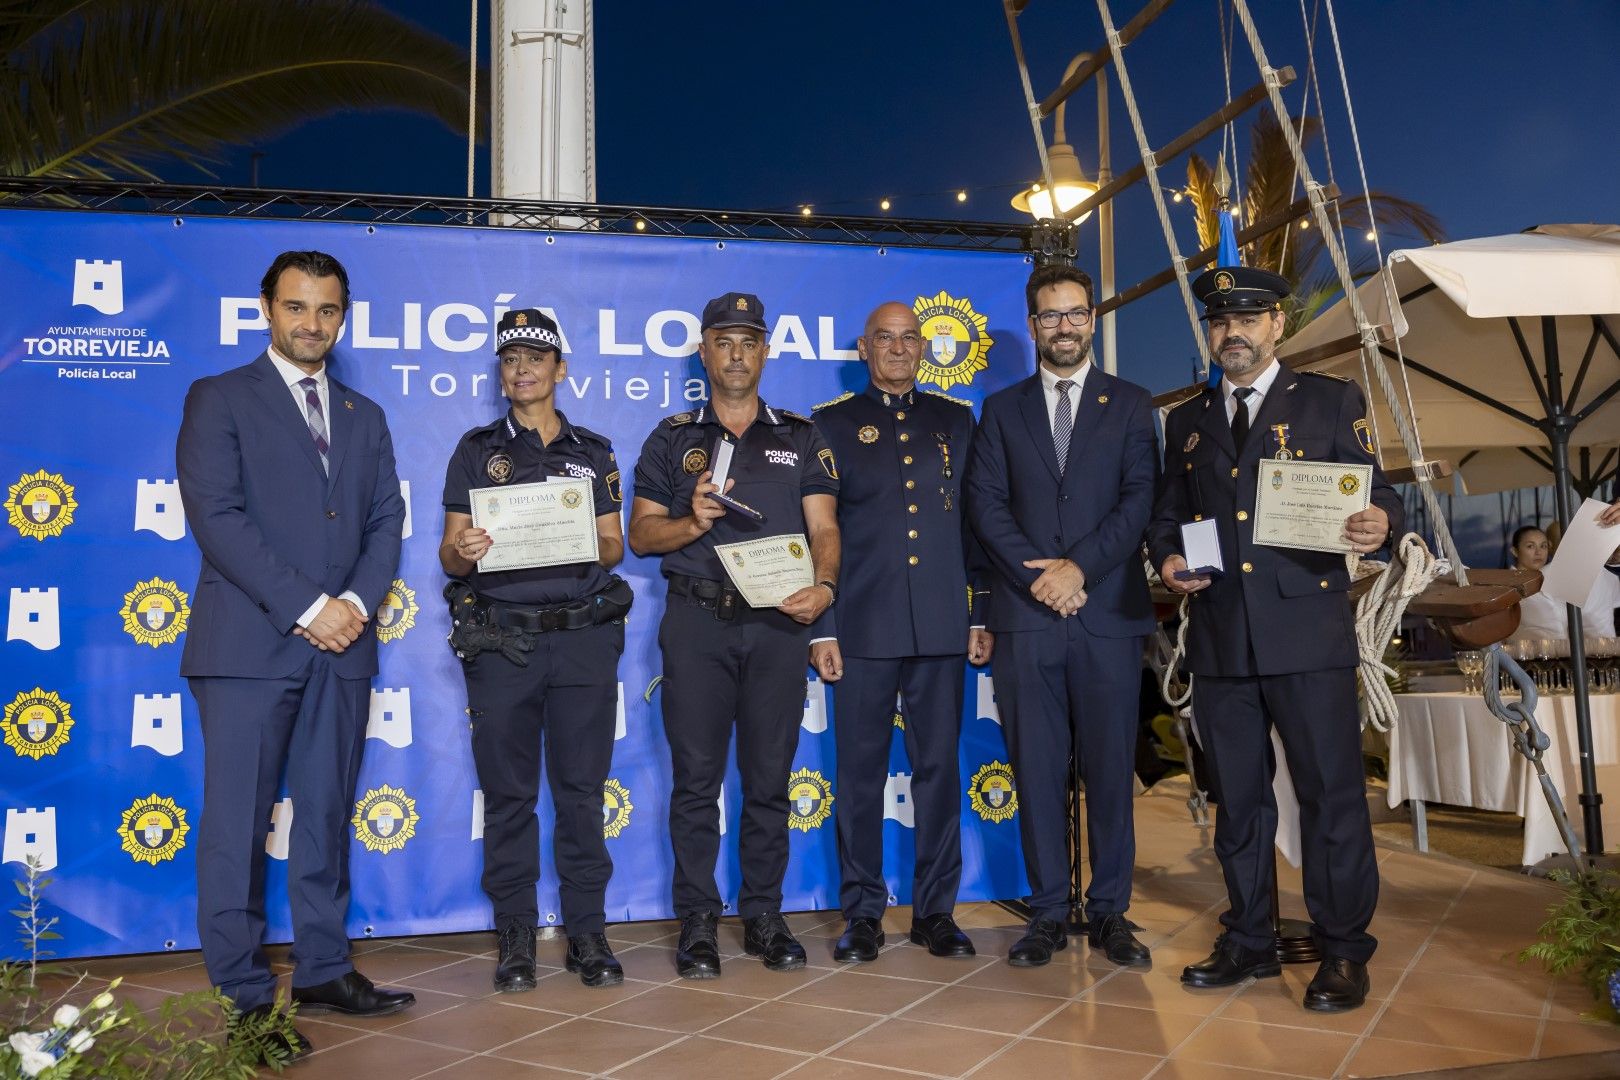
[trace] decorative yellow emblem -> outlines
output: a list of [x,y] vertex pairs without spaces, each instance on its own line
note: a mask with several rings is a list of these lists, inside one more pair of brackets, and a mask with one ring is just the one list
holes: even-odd
[[1364,418],[1356,421],[1353,425],[1353,432],[1362,449],[1370,456],[1375,456],[1374,444],[1368,419]]
[[125,594],[120,613],[124,621],[123,629],[138,642],[153,647],[173,643],[186,628],[189,618],[189,596],[173,582],[155,577],[147,581],[140,582],[130,591]]
[[913,305],[926,346],[917,380],[931,382],[943,388],[971,384],[976,374],[988,368],[987,354],[994,341],[987,335],[987,318],[974,310],[969,300],[952,298],[947,291],[942,291],[933,297],[918,296]]
[[69,732],[74,723],[70,715],[70,705],[54,691],[48,692],[37,686],[34,690],[19,693],[13,701],[6,705],[0,723],[6,745],[14,749],[18,756],[37,760],[46,755],[54,755],[69,739]]
[[144,862],[154,866],[161,861],[172,860],[177,852],[185,846],[185,838],[189,831],[184,810],[171,799],[154,793],[143,799],[137,799],[124,813],[117,831],[122,839],[122,849],[133,857],[136,862]]
[[519,312],[514,315],[514,326],[523,327],[528,325],[528,315],[524,312]]
[[415,598],[416,594],[402,579],[395,579],[380,605],[376,615],[376,632],[380,642],[389,643],[399,639],[414,626],[419,607]]
[[1098,396],[1097,400],[1099,404],[1106,405],[1109,400],[1109,396],[1106,394],[1102,394]]
[[403,847],[414,834],[415,828],[420,819],[415,807],[415,801],[402,790],[386,785],[369,790],[357,801],[354,815],[351,820],[357,838],[368,850],[386,855]]
[[604,785],[603,816],[603,832],[605,838],[617,838],[629,825],[631,813],[634,809],[628,790],[616,779],[609,778]]
[[748,304],[746,298],[742,297],[738,297],[735,302],[735,308],[739,311],[748,311]]
[[1214,283],[1215,287],[1218,292],[1226,293],[1232,291],[1235,285],[1235,280],[1232,274],[1223,270],[1215,276]]
[[879,437],[879,431],[874,425],[865,425],[859,429],[858,434],[859,441],[864,444],[871,444],[876,442]]
[[569,490],[563,493],[561,500],[562,504],[568,509],[575,509],[582,503],[583,499],[581,495],[578,491]]
[[830,815],[834,799],[829,782],[817,771],[803,768],[793,772],[789,778],[789,792],[790,810],[788,822],[790,828],[807,832],[822,825]]
[[804,558],[804,548],[797,541],[790,541],[788,548],[790,556],[797,560]]
[[708,456],[707,451],[701,448],[695,448],[690,450],[683,456],[682,463],[683,470],[687,475],[696,476],[702,473],[708,465]]
[[1359,477],[1354,474],[1347,473],[1342,476],[1338,484],[1338,488],[1341,493],[1346,496],[1354,495],[1359,489],[1360,485]]
[[77,506],[72,485],[66,483],[61,475],[41,470],[32,474],[23,474],[16,483],[10,485],[5,503],[9,524],[17,529],[22,536],[42,541],[48,537],[58,537],[71,522]]
[[509,455],[503,452],[498,452],[490,457],[486,464],[486,474],[493,483],[500,484],[505,484],[511,479],[514,469],[514,461]]
[[829,478],[837,480],[839,477],[833,452],[830,448],[823,448],[818,451],[818,459],[821,463],[825,472]]
[[999,823],[1009,820],[1018,808],[1016,788],[1011,766],[998,761],[993,761],[980,767],[970,780],[968,792],[972,809],[984,820]]

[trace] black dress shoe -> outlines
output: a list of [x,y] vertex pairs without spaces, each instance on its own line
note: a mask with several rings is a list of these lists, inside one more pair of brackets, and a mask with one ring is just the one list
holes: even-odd
[[[288,1025],[281,1030],[269,1031],[262,1030],[264,1021],[273,1014],[272,1004],[263,1004],[243,1012],[231,1026],[227,1039],[233,1045],[247,1046],[252,1063],[257,1065],[290,1064],[308,1057],[313,1051],[312,1045],[302,1033]],[[257,1030],[243,1031],[242,1024],[246,1024]]]
[[925,945],[932,956],[948,958],[968,958],[976,955],[974,947],[967,935],[960,930],[950,913],[939,913],[913,920],[910,932],[910,941],[915,944]]
[[1054,953],[1067,947],[1067,933],[1063,923],[1053,920],[1035,917],[1029,924],[1024,935],[1009,949],[1008,960],[1012,966],[1029,967],[1042,966],[1050,962]]
[[1215,988],[1235,985],[1249,978],[1265,978],[1281,976],[1281,966],[1274,949],[1253,950],[1240,945],[1224,933],[1216,941],[1214,951],[1206,960],[1186,967],[1181,976],[1182,985],[1197,988]]
[[847,963],[870,962],[876,960],[879,951],[885,943],[885,937],[879,918],[858,917],[849,920],[846,929],[837,942],[833,955],[836,962]]
[[1088,930],[1088,941],[1092,948],[1102,950],[1109,961],[1117,965],[1139,969],[1151,969],[1151,955],[1149,949],[1133,935],[1133,927],[1123,914],[1111,913],[1091,918]]
[[600,987],[618,985],[623,982],[623,967],[613,954],[603,933],[593,933],[574,936],[570,936],[565,964],[567,971],[578,973],[583,984],[588,987]]
[[780,912],[768,912],[745,921],[744,949],[748,955],[761,957],[766,967],[771,970],[782,971],[803,968],[807,961],[805,950],[793,936]]
[[398,1012],[412,1006],[416,1000],[413,993],[378,988],[368,979],[357,971],[352,970],[341,977],[312,987],[293,987],[292,999],[306,1013],[333,1011],[356,1016],[382,1016]]
[[714,914],[706,912],[693,912],[684,917],[676,952],[676,963],[679,976],[688,979],[710,979],[720,976],[720,961],[716,936],[717,918]]
[[537,981],[536,966],[536,927],[524,921],[514,920],[500,924],[498,935],[499,954],[492,984],[497,991],[508,993],[522,992],[534,989]]
[[1304,1005],[1309,1011],[1336,1012],[1352,1010],[1363,1004],[1371,987],[1365,964],[1338,957],[1330,957],[1323,960],[1305,992]]

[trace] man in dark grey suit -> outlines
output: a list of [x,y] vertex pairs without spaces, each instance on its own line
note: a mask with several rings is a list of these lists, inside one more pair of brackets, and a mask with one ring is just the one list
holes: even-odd
[[[348,281],[340,262],[320,252],[286,252],[276,258],[261,283],[261,305],[269,321],[271,347],[250,364],[194,382],[188,394],[176,450],[181,499],[203,557],[181,668],[199,705],[205,742],[204,805],[197,858],[199,935],[210,979],[246,1014],[270,1011],[276,982],[262,949],[265,840],[283,768],[297,816],[289,853],[288,891],[294,926],[293,998],[303,1010],[380,1016],[412,1005],[413,995],[376,988],[350,964],[345,918],[349,895],[347,826],[364,742],[370,679],[377,673],[377,640],[368,623],[392,583],[399,559],[404,512],[389,433],[381,408],[328,375],[325,364],[349,305]],[[282,1049],[295,1059],[309,1052],[309,1042],[295,1032]]]

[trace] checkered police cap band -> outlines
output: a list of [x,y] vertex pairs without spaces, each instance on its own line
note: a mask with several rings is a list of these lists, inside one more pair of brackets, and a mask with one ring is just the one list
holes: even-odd
[[561,351],[561,342],[557,333],[546,327],[530,325],[505,328],[498,331],[496,346],[497,352],[511,343],[529,344],[542,348],[547,348]]

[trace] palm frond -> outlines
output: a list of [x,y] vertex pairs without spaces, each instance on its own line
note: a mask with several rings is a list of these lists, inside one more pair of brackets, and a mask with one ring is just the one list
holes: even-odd
[[[367,2],[352,0],[279,0],[273,4],[223,0],[156,0],[122,5],[57,0],[50,30],[13,49],[0,76],[0,171],[15,175],[82,177],[136,176],[156,180],[161,161],[178,161],[205,169],[230,146],[261,140],[310,118],[350,109],[401,108],[436,117],[453,130],[465,131],[467,55],[461,48]],[[27,5],[0,0],[0,20]]]
[[1187,168],[1187,185],[1195,212],[1195,223],[1200,249],[1215,246],[1218,240],[1218,217],[1221,197],[1216,185],[1215,170],[1201,155],[1194,153],[1189,156]]

